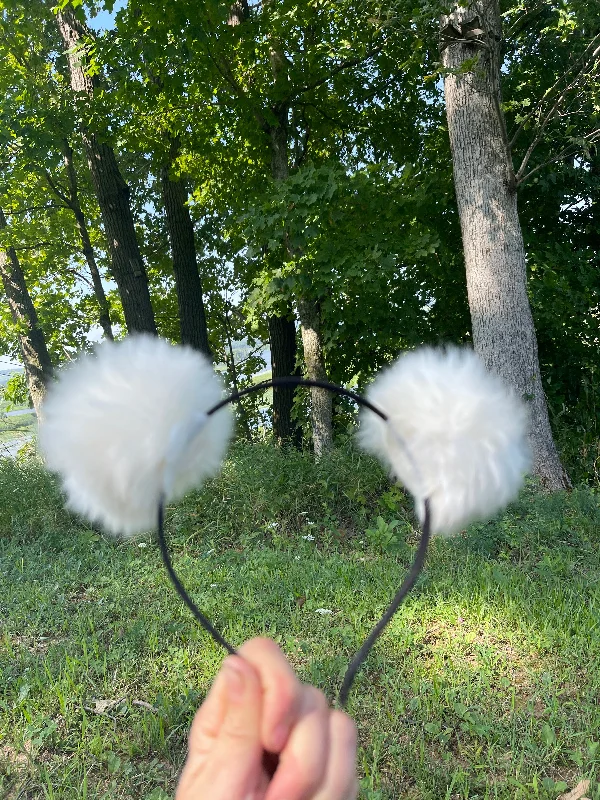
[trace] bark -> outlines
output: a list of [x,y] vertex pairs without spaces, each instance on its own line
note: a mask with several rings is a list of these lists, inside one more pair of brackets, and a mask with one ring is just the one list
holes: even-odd
[[[226,309],[223,319],[228,351],[227,368],[228,377],[233,387],[234,393],[238,394],[240,389],[233,345],[233,341],[231,333],[230,318],[229,314]],[[242,399],[235,404],[238,419],[242,427],[245,436],[248,441],[252,441],[252,433],[248,417]]]
[[461,7],[441,20],[441,52],[444,66],[457,71],[467,59],[478,58],[471,71],[446,75],[445,83],[446,108],[452,153],[455,188],[461,224],[474,347],[488,369],[498,374],[527,401],[530,413],[529,437],[534,459],[534,472],[550,490],[570,487],[570,481],[562,466],[553,440],[540,373],[537,342],[526,286],[526,257],[517,208],[515,179],[500,98],[500,59],[501,27],[498,0],[478,0],[467,8]]
[[181,338],[181,343],[188,345],[202,352],[211,360],[212,354],[209,345],[202,285],[197,262],[194,228],[188,205],[188,191],[185,180],[171,178],[171,164],[165,164],[161,171],[161,188],[172,258],[178,302]]
[[[296,329],[293,314],[290,309],[287,315],[269,317],[269,327],[272,373],[273,377],[284,377],[299,374],[296,365]],[[272,422],[275,441],[280,445],[286,443],[301,447],[302,432],[299,426],[292,418],[292,412],[295,389],[282,387],[273,387],[273,413]],[[288,153],[287,105],[283,103],[276,111],[277,123],[268,129],[271,157],[271,173],[274,181],[283,181],[289,176]]]
[[590,169],[590,173],[594,180],[594,188],[591,193],[590,224],[588,236],[589,246],[598,254],[600,254],[600,188],[597,183],[600,179],[600,146],[591,147]]
[[[103,220],[112,267],[112,274],[117,284],[121,296],[126,324],[129,331],[142,331],[156,334],[156,327],[150,297],[146,272],[137,240],[130,200],[130,191],[120,171],[114,151],[98,133],[85,128],[82,134],[83,141],[95,191]],[[94,80],[85,69],[84,42],[91,34],[84,24],[78,21],[72,9],[66,8],[57,15],[58,26],[66,49],[70,72],[72,89],[76,96],[93,97],[95,85]]]
[[271,153],[271,172],[272,176],[275,181],[284,181],[289,177],[288,146],[288,125],[287,121],[288,109],[287,104],[276,110],[276,114],[278,121],[276,125],[272,126],[269,130],[269,134]]
[[67,173],[68,185],[67,193],[63,192],[52,178],[50,174],[46,172],[46,178],[50,187],[57,196],[73,213],[80,238],[83,254],[87,262],[99,311],[98,321],[103,330],[105,338],[112,341],[114,339],[110,317],[110,310],[97,264],[85,217],[82,210],[79,197],[77,176],[73,161],[73,150],[66,139],[62,141],[63,151],[63,159]]
[[237,26],[241,24],[249,18],[249,11],[248,0],[236,0],[231,4],[228,22],[229,26]]
[[[275,181],[285,180],[289,175],[289,134],[288,125],[289,105],[285,98],[287,90],[287,61],[278,47],[273,47],[270,56],[276,94],[282,98],[272,109],[277,121],[268,131],[271,145],[271,172]],[[320,316],[317,304],[308,298],[298,298],[298,307],[302,337],[305,366],[309,378],[327,380],[320,328]],[[311,423],[314,450],[317,457],[332,446],[333,439],[331,395],[325,390],[313,388],[310,390],[311,400]],[[286,408],[287,399],[282,397],[280,403],[282,409]]]
[[[328,376],[325,368],[320,327],[320,311],[317,303],[306,299],[298,299],[298,311],[301,325],[305,364],[308,378],[312,380],[328,381]],[[332,414],[332,395],[327,389],[311,388],[311,420],[315,455],[319,457],[326,451],[332,447],[333,441]]]
[[[272,374],[273,378],[299,375],[300,371],[296,366],[296,326],[293,318],[286,318],[279,316],[271,316],[268,321],[269,330]],[[273,393],[273,435],[278,445],[290,444],[300,448],[302,441],[302,430],[292,419],[292,413],[294,398],[294,388],[276,387]]]
[[[37,313],[28,290],[23,272],[16,251],[12,246],[0,251],[0,275],[13,319],[18,331],[19,344],[30,395],[38,419],[40,418],[41,406],[48,385],[52,376],[52,362],[46,345],[45,338],[37,317]],[[0,230],[7,228],[7,221],[1,208],[0,211]]]

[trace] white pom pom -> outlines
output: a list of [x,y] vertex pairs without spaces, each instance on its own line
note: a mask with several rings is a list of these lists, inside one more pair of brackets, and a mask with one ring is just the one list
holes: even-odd
[[472,350],[453,348],[442,350],[422,348],[406,354],[378,376],[367,392],[367,398],[389,417],[387,424],[371,411],[362,410],[359,436],[363,447],[384,460],[415,498],[419,519],[423,520],[425,498],[430,498],[432,532],[451,534],[466,526],[469,522],[491,516],[516,496],[531,460],[526,440],[527,414],[524,405],[506,388],[501,379],[487,372]]
[[56,384],[51,387],[44,403],[39,442],[49,468],[60,474],[70,507],[91,520],[99,522],[111,532],[131,535],[156,527],[158,501],[163,494],[166,500],[177,499],[219,469],[232,429],[232,416],[228,406],[207,418],[205,412],[222,398],[222,387],[208,360],[190,348],[173,346],[155,337],[140,335],[115,343],[106,342],[96,348],[94,355],[84,355],[62,371]]

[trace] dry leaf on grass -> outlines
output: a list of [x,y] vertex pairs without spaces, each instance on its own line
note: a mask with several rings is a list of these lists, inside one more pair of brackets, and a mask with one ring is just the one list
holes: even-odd
[[589,780],[582,780],[575,788],[568,792],[559,796],[556,800],[589,800],[589,798],[584,797],[589,788],[590,782]]
[[104,715],[109,716],[109,712],[127,700],[126,696],[116,700],[100,699],[96,699],[94,702],[94,708],[86,706],[84,708],[92,713],[99,715]]
[[145,701],[135,699],[132,701],[132,705],[140,707],[145,709],[153,713],[158,713],[158,709],[156,707]]

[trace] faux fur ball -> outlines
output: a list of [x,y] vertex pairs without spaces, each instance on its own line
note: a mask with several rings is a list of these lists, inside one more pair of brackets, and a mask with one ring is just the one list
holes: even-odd
[[187,347],[177,347],[155,337],[139,335],[114,343],[106,342],[61,371],[58,380],[50,389],[44,403],[39,442],[48,467],[60,475],[70,508],[112,532],[131,535],[156,527],[159,499],[174,500],[219,470],[232,430],[232,416],[228,406],[207,418],[205,412],[222,398],[222,386],[207,358]]
[[418,516],[423,519],[425,498],[430,498],[432,532],[451,534],[475,520],[490,517],[516,496],[531,462],[526,436],[528,420],[524,404],[509,391],[499,377],[489,374],[472,350],[454,348],[444,349],[422,348],[406,354],[377,377],[367,392],[367,398],[389,416],[388,425],[368,409],[361,413],[360,440],[364,448],[378,456],[391,467],[393,471],[415,498]]

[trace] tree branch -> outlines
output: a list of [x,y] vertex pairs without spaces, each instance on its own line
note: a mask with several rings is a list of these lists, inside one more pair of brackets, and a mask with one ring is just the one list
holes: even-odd
[[336,75],[347,69],[361,64],[366,62],[374,55],[382,50],[384,42],[367,51],[367,53],[361,56],[341,62],[328,72],[328,74],[298,89],[291,99],[292,102],[301,95],[307,92],[312,91],[325,83]]
[[26,251],[35,250],[41,247],[50,247],[55,243],[51,241],[41,241],[31,245],[13,246],[14,251]]
[[48,170],[44,169],[41,171],[49,186],[56,196],[63,202],[64,206],[68,208],[72,208],[71,200],[67,195],[66,191],[63,187],[58,185],[54,180]]
[[12,210],[9,212],[10,216],[17,216],[37,211],[41,211],[55,209],[60,209],[65,207],[63,205],[53,204],[42,206],[32,206],[16,210]]
[[[592,39],[584,52],[563,74],[558,77],[554,83],[544,94],[537,105],[518,125],[510,141],[511,150],[524,128],[537,114],[541,114],[542,107],[547,98],[551,97],[562,81],[566,79],[575,69],[579,68],[573,79],[567,82],[563,89],[559,91],[551,109],[545,117],[542,126],[546,126],[568,92],[576,88],[578,82],[586,73],[587,68],[596,64],[600,51],[600,47],[595,47],[600,40],[600,33]],[[526,163],[521,165],[519,172],[526,167]]]
[[[576,155],[581,150],[581,146],[578,142],[565,148],[557,154],[539,164],[525,175],[519,179],[519,185],[521,184],[537,172],[550,164],[555,163],[572,155]],[[600,140],[600,127],[581,138],[588,140],[591,143]]]
[[267,121],[261,112],[249,100],[247,93],[235,78],[230,69],[225,65],[221,64],[219,59],[214,56],[208,43],[208,36],[205,51],[208,57],[222,77],[239,98],[249,105],[255,118],[263,132],[268,132],[269,128]]

